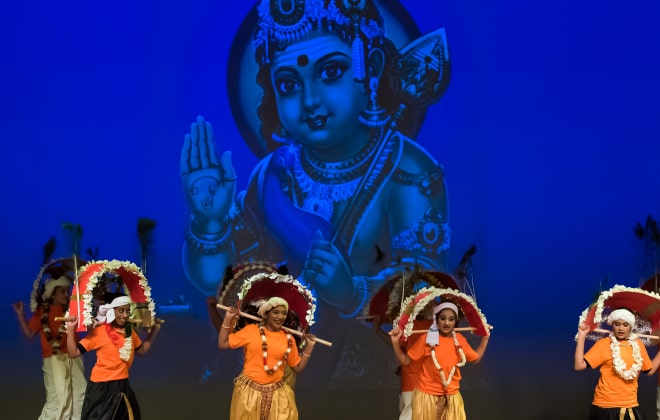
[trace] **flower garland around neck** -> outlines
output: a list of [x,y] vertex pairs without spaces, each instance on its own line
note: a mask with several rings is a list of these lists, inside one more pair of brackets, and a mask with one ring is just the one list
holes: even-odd
[[286,335],[287,341],[287,346],[288,346],[281,359],[271,368],[268,367],[267,358],[268,360],[268,351],[267,343],[264,326],[259,324],[260,335],[261,334],[262,343],[263,357],[264,369],[268,375],[273,375],[288,359],[289,355],[291,351],[292,345],[293,340],[291,335],[287,333]]
[[[105,324],[106,331],[109,337],[119,352],[120,359],[124,361],[130,360],[132,351],[133,344],[132,337],[132,327],[128,324],[122,328],[117,328],[110,324]],[[122,334],[124,336],[123,344],[120,345]],[[122,330],[123,334],[118,333],[119,330]]]
[[[58,330],[58,335],[54,338],[53,337],[52,331],[49,325],[49,320],[50,306],[47,302],[44,306],[43,313],[40,322],[41,323],[43,332],[47,340],[50,344],[53,350],[53,353],[57,353],[61,345],[63,335],[66,331],[66,323],[62,322]],[[68,308],[64,307],[64,312],[66,312]]]
[[447,378],[442,368],[437,359],[435,348],[437,346],[431,346],[431,355],[435,366],[438,370],[440,374],[442,383],[445,389],[448,387],[455,373],[457,367],[463,367],[466,363],[466,358],[464,352],[457,339],[456,333],[452,329],[452,335],[455,346],[460,357],[460,362],[453,366],[449,374],[449,377]]
[[641,355],[640,348],[636,335],[631,333],[627,340],[632,347],[633,364],[630,369],[626,369],[626,362],[621,358],[620,343],[613,334],[610,334],[610,338],[611,342],[610,347],[612,355],[613,363],[616,373],[625,380],[631,380],[637,377],[642,367],[643,360]]

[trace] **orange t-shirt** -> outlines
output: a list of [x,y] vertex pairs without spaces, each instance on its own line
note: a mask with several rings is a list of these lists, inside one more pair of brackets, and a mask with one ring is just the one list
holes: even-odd
[[[44,306],[39,306],[30,319],[28,323],[28,327],[32,331],[39,333],[42,352],[42,357],[45,358],[52,356],[53,352],[53,347],[46,337],[41,321],[44,311]],[[62,321],[54,321],[55,317],[64,317],[64,307],[60,305],[50,305],[48,317],[48,324],[54,341],[59,334],[59,330],[63,323]],[[67,337],[66,332],[63,332],[61,342],[60,341],[59,353],[67,354],[66,347]]]
[[[260,384],[267,384],[277,382],[282,380],[284,372],[283,366],[278,369],[271,375],[266,372],[264,365],[261,334],[258,326],[254,324],[250,324],[239,331],[228,336],[229,346],[235,349],[243,346],[245,358],[243,373],[252,380]],[[271,369],[282,359],[288,347],[287,333],[283,331],[277,332],[272,332],[264,328],[267,346],[267,366]],[[295,341],[291,336],[291,351],[288,357],[288,364],[292,367],[297,366],[301,360]]]
[[[419,359],[417,360],[411,360],[410,364],[401,366],[400,372],[401,388],[401,392],[411,392],[416,388],[418,381],[419,375],[422,371],[423,359]],[[403,347],[404,352],[409,348],[411,348],[416,342],[425,338],[425,334],[413,334],[408,338]],[[413,329],[417,330],[420,329],[428,329],[432,324],[432,320],[415,320],[413,323]]]
[[97,359],[91,373],[90,380],[93,382],[106,382],[114,380],[127,379],[129,376],[129,370],[132,364],[134,357],[134,351],[141,346],[142,342],[136,332],[132,330],[132,348],[129,360],[127,361],[122,360],[119,355],[119,349],[123,346],[125,339],[123,335],[117,333],[117,346],[112,340],[107,331],[107,323],[93,328],[88,335],[80,340],[78,346],[83,347],[85,351],[90,351],[95,350]]
[[[642,358],[642,367],[640,372],[636,378],[629,380],[625,380],[616,373],[614,366],[610,347],[611,343],[611,339],[608,337],[598,340],[583,357],[592,368],[600,367],[600,377],[594,393],[593,405],[604,408],[626,408],[638,406],[637,396],[638,382],[638,378],[642,371],[651,369],[652,363],[645,347],[641,340],[637,340]],[[626,369],[629,369],[633,363],[632,348],[627,341],[620,341],[620,351],[622,360],[626,363]]]
[[[431,353],[431,346],[425,343],[427,334],[422,334],[422,338],[414,343],[407,351],[408,356],[413,360],[422,360],[422,369],[418,380],[417,389],[427,394],[434,395],[449,395],[456,394],[459,390],[460,386],[461,374],[460,370],[457,366],[453,376],[446,389],[443,385],[440,374],[434,363]],[[458,351],[451,336],[447,337],[439,336],[439,345],[435,347],[436,358],[444,373],[447,380],[452,369],[460,361]],[[467,362],[471,362],[476,360],[478,356],[461,333],[456,333],[457,340],[459,345],[463,349]]]

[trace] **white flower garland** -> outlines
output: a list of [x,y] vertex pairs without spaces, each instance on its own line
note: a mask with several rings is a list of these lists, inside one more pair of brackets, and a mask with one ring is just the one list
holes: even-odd
[[[140,268],[135,264],[129,261],[110,260],[104,260],[100,261],[92,261],[80,269],[80,273],[84,271],[88,265],[93,265],[101,264],[101,269],[93,274],[90,278],[82,297],[84,306],[83,310],[82,323],[86,326],[91,326],[93,322],[92,312],[93,306],[92,302],[93,298],[92,292],[97,284],[101,276],[106,272],[111,271],[117,271],[120,267],[134,274],[138,277],[138,284],[142,289],[146,300],[147,308],[149,309],[152,323],[154,323],[156,314],[154,301],[151,297],[151,289]],[[131,298],[129,289],[124,282],[124,289],[128,297]],[[133,311],[135,304],[131,304],[131,312]]]
[[438,361],[436,356],[435,349],[436,346],[431,346],[431,355],[435,366],[438,370],[440,374],[442,383],[445,389],[447,388],[453,377],[455,373],[457,367],[463,367],[466,363],[466,359],[465,354],[461,346],[459,345],[456,334],[454,330],[452,330],[452,335],[455,347],[457,348],[460,356],[460,360],[457,364],[453,366],[451,370],[448,378],[445,377],[444,371]]
[[613,363],[616,373],[625,380],[631,380],[637,377],[642,367],[643,360],[641,354],[639,345],[637,341],[637,336],[631,332],[627,340],[632,347],[633,364],[630,369],[626,369],[626,362],[622,360],[620,350],[620,344],[613,334],[610,334],[610,338],[611,342],[610,347],[612,355]]
[[259,326],[260,333],[262,341],[263,359],[264,369],[268,375],[272,375],[283,365],[284,361],[288,360],[291,351],[292,345],[292,338],[291,334],[286,333],[287,343],[287,348],[281,359],[272,367],[274,368],[269,368],[267,364],[268,354],[267,350],[268,350],[266,337],[264,328],[263,326]]
[[132,339],[132,335],[128,335],[130,336],[125,337],[123,346],[119,349],[119,355],[122,360],[127,361],[130,359],[132,352],[132,348],[133,344]]
[[432,287],[432,286],[421,289],[414,295],[409,296],[403,303],[404,310],[401,311],[394,323],[394,325],[398,325],[401,318],[406,315],[407,309],[415,300],[418,295],[429,293],[414,304],[415,305],[409,313],[410,315],[407,323],[402,334],[406,337],[409,337],[412,333],[413,327],[413,323],[420,311],[424,308],[437,297],[444,296],[459,298],[465,301],[475,308],[484,326],[488,325],[486,318],[479,308],[478,308],[474,299],[466,294],[454,289],[447,289]]
[[42,330],[47,340],[55,352],[59,350],[61,346],[61,339],[63,338],[63,334],[67,331],[66,325],[63,321],[58,329],[58,336],[53,337],[51,329],[49,325],[50,311],[50,305],[44,305],[43,309],[43,313],[41,319]]
[[660,295],[656,293],[643,290],[639,288],[634,288],[621,285],[616,285],[608,290],[604,291],[600,294],[596,303],[596,309],[594,317],[594,322],[598,324],[603,321],[602,315],[605,307],[605,301],[611,297],[615,294],[621,292],[632,292],[640,294],[644,294],[650,297],[660,300]]
[[[648,296],[656,299],[660,304],[660,294],[648,291],[638,288],[629,287],[622,285],[614,285],[611,289],[601,292],[596,302],[585,309],[579,317],[578,326],[586,323],[587,318],[591,309],[595,307],[593,322],[596,326],[600,324],[606,319],[603,319],[603,313],[606,307],[605,302],[617,293],[626,292],[631,292]],[[577,341],[578,334],[574,337]]]
[[239,300],[243,300],[253,285],[267,278],[272,280],[276,283],[286,283],[296,287],[298,292],[305,298],[308,303],[308,308],[305,315],[306,322],[310,327],[315,323],[316,299],[308,288],[293,277],[289,275],[282,275],[276,272],[271,273],[259,273],[245,280],[238,295]]
[[30,296],[30,310],[34,313],[38,307],[37,298],[38,291],[41,280],[47,267],[54,262],[54,260],[44,265],[43,264],[36,278],[33,283],[32,292]]

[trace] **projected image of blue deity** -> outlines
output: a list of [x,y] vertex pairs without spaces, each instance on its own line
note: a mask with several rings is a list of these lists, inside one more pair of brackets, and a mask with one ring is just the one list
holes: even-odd
[[230,147],[235,140],[216,135],[211,124],[199,116],[186,136],[181,156],[182,183],[191,214],[183,251],[183,262],[188,279],[204,294],[214,294],[227,266],[250,261],[266,261],[277,264],[286,263],[291,274],[312,285],[321,300],[346,317],[356,316],[387,277],[415,264],[424,269],[444,271],[450,235],[445,182],[441,166],[424,150],[424,139],[416,137],[428,106],[440,100],[450,78],[446,39],[442,29],[421,37],[401,5],[395,2],[337,0],[277,1],[260,2],[245,20],[232,45],[228,84],[232,111],[244,139],[261,160],[253,170],[245,191],[239,191]]

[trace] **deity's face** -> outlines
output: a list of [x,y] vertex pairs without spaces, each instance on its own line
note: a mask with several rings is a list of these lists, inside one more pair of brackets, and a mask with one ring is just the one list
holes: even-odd
[[119,327],[123,327],[127,322],[130,315],[130,304],[126,304],[121,306],[114,308],[115,315],[115,319],[112,323]]
[[352,58],[351,46],[336,35],[313,33],[305,39],[291,44],[281,51],[275,53],[271,65],[271,76],[279,117],[283,127],[299,142],[317,152],[322,152],[327,159],[342,159],[359,151],[368,137],[369,131],[358,120],[359,113],[367,107],[368,97],[364,84],[353,81]]
[[619,340],[624,340],[628,339],[631,333],[632,329],[632,325],[625,321],[621,320],[616,320],[612,322],[612,330],[615,336]]
[[287,317],[287,310],[285,306],[276,306],[269,310],[266,314],[264,321],[265,327],[271,331],[279,331],[281,328]]
[[68,304],[69,300],[69,294],[68,287],[61,286],[57,286],[54,290],[52,296],[52,300],[54,304],[63,306]]
[[437,313],[436,321],[440,335],[445,336],[450,336],[457,323],[457,317],[455,312],[452,309],[446,308]]

